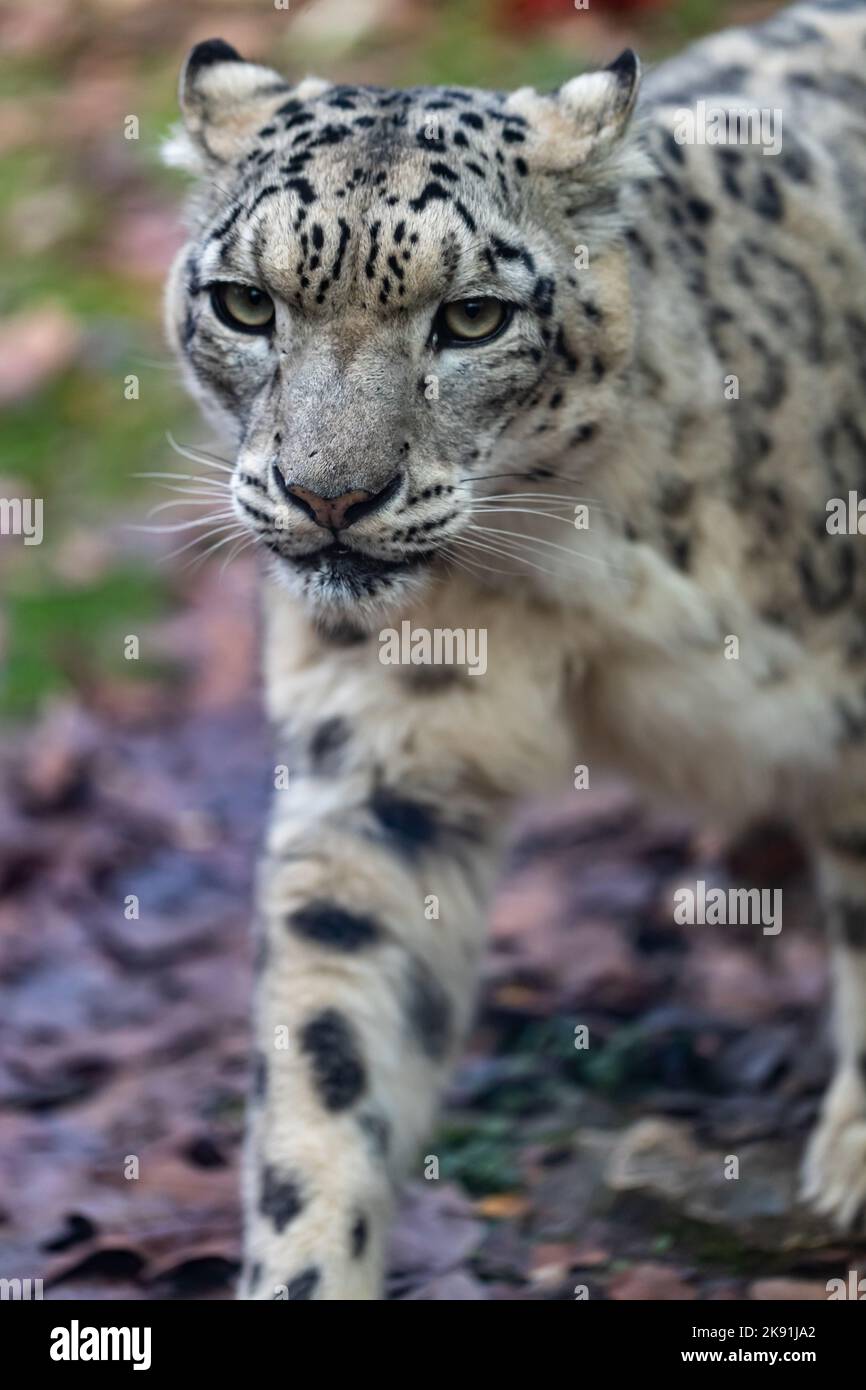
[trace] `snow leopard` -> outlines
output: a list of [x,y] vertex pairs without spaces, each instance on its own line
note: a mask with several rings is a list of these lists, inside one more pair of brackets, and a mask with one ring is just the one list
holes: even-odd
[[[421,87],[404,90],[283,76],[216,39],[197,44],[181,72],[179,122],[165,156],[192,174],[184,243],[169,274],[166,323],[185,381],[230,445],[231,471],[213,484],[260,558],[265,700],[285,784],[276,789],[256,884],[254,1050],[244,1171],[245,1252],[240,1297],[371,1301],[385,1297],[389,1227],[403,1180],[414,1172],[472,1019],[488,909],[513,809],[530,796],[574,791],[577,765],[595,779],[607,770],[732,832],[767,817],[786,820],[813,858],[832,959],[835,1068],[804,1162],[804,1197],[844,1229],[862,1225],[866,1191],[866,554],[866,3],[823,0],[703,40],[645,75],[631,49],[551,91]],[[466,634],[483,634],[484,660],[469,661]]]

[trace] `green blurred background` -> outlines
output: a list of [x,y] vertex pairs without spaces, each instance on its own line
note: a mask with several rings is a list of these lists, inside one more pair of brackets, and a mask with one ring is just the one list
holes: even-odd
[[[199,39],[221,35],[248,56],[299,76],[310,70],[336,79],[384,84],[554,85],[583,68],[607,61],[629,43],[650,63],[708,30],[760,17],[778,6],[709,0],[592,0],[580,11],[571,0],[259,0],[171,0],[16,0],[0,7],[0,51],[4,52],[0,107],[0,345],[0,498],[39,497],[44,501],[44,543],[25,547],[20,536],[0,536],[0,718],[28,721],[48,699],[67,696],[130,718],[150,717],[166,708],[165,692],[182,679],[182,654],[154,643],[138,662],[123,660],[123,635],[165,623],[196,601],[194,588],[210,565],[221,565],[226,548],[198,569],[168,558],[180,538],[130,531],[165,494],[132,475],[149,470],[194,471],[169,450],[166,431],[188,444],[206,444],[208,433],[184,397],[161,337],[161,280],[180,238],[178,218],[184,179],[160,167],[157,149],[176,116],[176,78],[185,53]],[[129,376],[138,377],[138,399],[127,399]],[[184,508],[162,519],[190,517]]]

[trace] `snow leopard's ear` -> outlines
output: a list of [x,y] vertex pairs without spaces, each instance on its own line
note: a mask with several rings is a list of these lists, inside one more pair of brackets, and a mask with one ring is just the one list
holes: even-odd
[[163,157],[167,163],[199,173],[214,166],[232,161],[257,130],[266,125],[281,103],[292,95],[313,96],[329,84],[311,78],[301,85],[306,91],[294,88],[276,71],[244,60],[233,47],[220,38],[197,43],[188,56],[180,76],[179,99],[183,122],[163,148]]
[[615,156],[627,131],[637,98],[640,82],[640,65],[636,53],[628,49],[604,69],[583,74],[570,80],[554,93],[541,95],[529,87],[515,91],[507,100],[506,109],[525,118],[528,123],[526,146],[521,152],[531,168],[540,173],[580,170]]

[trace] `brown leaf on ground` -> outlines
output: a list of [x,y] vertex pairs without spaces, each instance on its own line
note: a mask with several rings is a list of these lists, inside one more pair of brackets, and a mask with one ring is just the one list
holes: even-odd
[[748,1287],[748,1298],[757,1301],[826,1301],[828,1296],[826,1283],[795,1279],[774,1278],[755,1281]]
[[81,327],[68,311],[56,304],[45,303],[0,320],[0,406],[7,406],[27,400],[72,364],[83,340]]
[[615,1276],[608,1286],[608,1297],[616,1301],[694,1301],[698,1296],[694,1287],[686,1281],[678,1271],[662,1264],[645,1262]]

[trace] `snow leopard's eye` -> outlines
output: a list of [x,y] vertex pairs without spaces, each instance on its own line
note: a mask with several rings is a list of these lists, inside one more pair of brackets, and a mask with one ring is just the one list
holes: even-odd
[[269,332],[274,319],[274,303],[268,294],[254,286],[228,282],[221,282],[211,286],[211,301],[217,317],[230,328],[244,333],[261,334]]
[[511,306],[493,298],[472,298],[442,305],[434,324],[434,340],[437,347],[443,347],[476,344],[490,340],[503,330],[511,318]]

